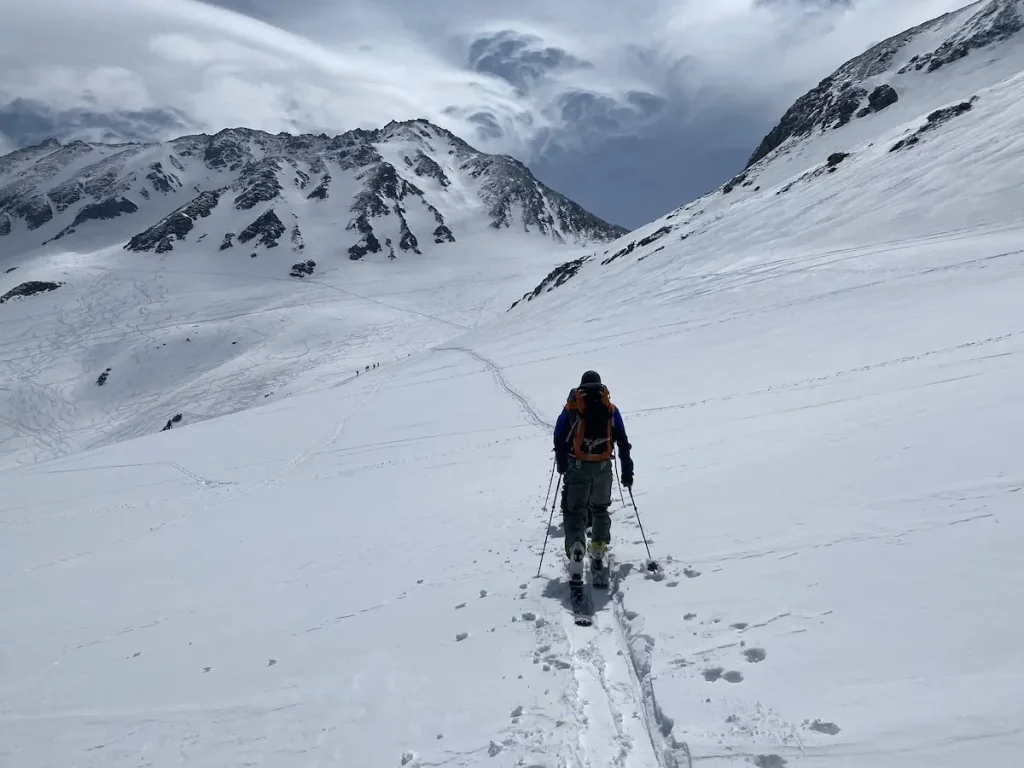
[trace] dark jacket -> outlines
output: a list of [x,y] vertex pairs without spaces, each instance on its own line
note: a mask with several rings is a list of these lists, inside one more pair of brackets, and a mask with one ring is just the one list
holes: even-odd
[[[563,470],[567,467],[570,456],[570,434],[575,415],[564,406],[556,422],[553,436],[556,461],[557,466]],[[633,464],[630,453],[631,446],[628,440],[621,413],[618,408],[615,408],[612,421],[613,435],[620,461],[622,475],[626,477],[633,477]],[[573,401],[575,390],[571,390],[567,398],[567,403]]]

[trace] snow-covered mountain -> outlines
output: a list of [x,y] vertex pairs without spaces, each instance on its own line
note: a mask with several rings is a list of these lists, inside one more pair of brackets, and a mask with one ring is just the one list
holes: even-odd
[[[835,129],[825,124],[786,139],[730,185],[606,246],[576,253],[512,311],[493,311],[528,281],[529,270],[500,272],[487,249],[460,239],[423,258],[363,258],[323,277],[283,278],[262,252],[251,263],[188,238],[166,253],[53,253],[17,279],[68,283],[0,304],[0,357],[35,388],[0,386],[0,399],[19,391],[13,435],[32,435],[38,456],[72,438],[91,451],[0,472],[0,762],[19,766],[276,765],[684,768],[920,768],[1019,765],[1024,717],[1022,590],[1024,381],[1024,34],[994,40],[930,72],[905,65],[1014,3],[979,4],[934,24],[898,51],[865,91],[888,82],[899,100]],[[632,494],[614,490],[612,590],[594,595],[595,626],[582,630],[568,616],[550,426],[584,370],[599,370],[623,414],[637,470]],[[84,426],[89,404],[109,396],[125,412],[152,406],[148,422],[181,398],[255,400],[270,388],[251,371],[301,368],[303,387],[258,407],[197,423],[189,411],[166,432],[127,440],[101,420]],[[516,232],[514,254],[550,271],[564,251],[530,255],[543,236]],[[93,349],[88,382],[56,364],[65,348]],[[74,410],[79,420],[73,436],[44,420]],[[340,377],[343,366],[380,355],[382,366]],[[198,377],[190,370],[221,355],[222,366]]]
[[481,221],[496,229],[513,227],[536,232],[559,242],[585,243],[612,239],[626,230],[602,221],[536,180],[524,165],[509,157],[482,154],[455,136],[424,121],[393,123],[377,131],[355,130],[337,137],[277,135],[242,129],[225,130],[213,136],[187,136],[168,143],[106,145],[77,141],[64,146],[52,140],[0,157],[0,235],[15,241],[14,252],[79,233],[91,243],[124,231],[128,224],[106,222],[127,217],[134,232],[125,248],[160,253],[204,241],[211,251],[236,247],[262,251],[284,244],[297,253],[314,244],[319,252],[343,250],[354,260],[373,254],[420,253],[423,245],[455,242],[459,228],[470,230]]
[[272,135],[241,129],[153,144],[40,143],[0,158],[0,362],[8,387],[0,393],[0,461],[31,461],[159,430],[180,414],[178,425],[239,410],[299,388],[347,376],[465,329],[507,306],[512,285],[524,289],[582,245],[612,239],[625,230],[600,220],[536,180],[526,167],[509,157],[484,155],[449,133],[421,120],[333,137]]
[[[559,266],[523,300],[529,301],[565,283],[580,272],[601,273],[605,268],[655,259],[700,257],[709,237],[723,238],[735,254],[754,247],[766,251],[787,247],[793,238],[824,237],[862,242],[864,231],[852,212],[870,211],[873,236],[884,241],[892,227],[905,226],[902,196],[922,196],[921,187],[910,182],[929,164],[952,165],[965,154],[983,155],[993,149],[987,131],[992,130],[1002,142],[1012,138],[998,133],[995,127],[1011,119],[1004,110],[1023,93],[1020,76],[1024,68],[1024,2],[1020,0],[984,0],[938,18],[882,42],[838,69],[795,103],[755,150],[746,169],[713,193],[692,202],[602,248]],[[980,205],[948,190],[915,214],[922,229],[976,223]],[[984,194],[1004,195],[1015,186],[1012,163],[996,165]]]

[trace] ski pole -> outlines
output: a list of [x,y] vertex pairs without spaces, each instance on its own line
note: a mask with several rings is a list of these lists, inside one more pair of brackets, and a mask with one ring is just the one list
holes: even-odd
[[549,480],[549,484],[545,498],[544,506],[542,507],[542,511],[548,511],[547,508],[548,500],[550,497],[551,488],[554,477],[557,460],[553,459],[551,474]]
[[[549,537],[552,524],[555,504],[552,504],[548,523],[545,534],[544,543],[542,547],[542,551],[538,568],[537,577],[540,577],[543,561],[546,551],[546,544]],[[560,474],[558,482],[555,487],[555,500],[557,500],[559,488],[560,488],[562,479]]]
[[620,478],[619,473],[618,465],[614,458],[616,458],[613,454],[612,460],[612,464],[615,471],[616,482],[619,490],[620,496],[620,503],[625,507],[624,495],[622,491],[622,487]]
[[628,490],[631,500],[646,548],[647,549],[648,559],[647,569],[652,572],[658,570],[658,565],[651,555],[649,545],[642,524],[631,487],[626,490]]

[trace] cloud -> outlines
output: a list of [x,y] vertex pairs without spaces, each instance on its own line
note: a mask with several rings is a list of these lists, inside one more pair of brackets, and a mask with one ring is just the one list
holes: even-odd
[[[701,167],[692,184],[707,186],[716,174],[697,155],[744,158],[795,98],[868,45],[965,3],[961,0],[649,0],[643,3],[618,0],[444,0],[305,0],[301,3],[260,0],[37,0],[6,7],[0,33],[0,106],[17,97],[44,105],[52,114],[77,116],[53,125],[82,124],[82,116],[110,111],[128,115],[137,136],[175,134],[181,121],[207,132],[240,125],[272,131],[335,133],[423,116],[488,151],[509,153],[529,162],[566,157],[564,168],[578,167],[591,152],[595,163],[607,161],[602,149],[630,146],[630,157],[648,164],[650,174],[682,178],[682,197],[705,190],[685,183],[688,166]],[[644,157],[640,141],[647,136],[667,156]],[[182,120],[144,125],[146,115],[181,116]],[[559,168],[547,163],[556,182]]]
[[522,0],[487,3],[451,0],[440,6],[407,0],[345,0],[284,4],[255,0],[224,0],[219,4],[266,16],[267,22],[194,0],[39,0],[7,9],[0,37],[0,95],[35,99],[56,108],[124,109],[177,108],[210,129],[243,124],[270,130],[340,130],[423,116],[505,151],[534,154],[553,138],[566,144],[593,133],[629,135],[670,114],[689,119],[698,99],[750,100],[784,107],[798,92],[871,42],[958,4],[939,0],[908,0],[895,9],[889,0],[864,0],[856,4],[800,0],[651,0],[643,9],[610,0]]

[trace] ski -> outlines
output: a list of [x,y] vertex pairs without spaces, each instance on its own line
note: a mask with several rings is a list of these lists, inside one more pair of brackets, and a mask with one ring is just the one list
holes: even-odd
[[570,602],[573,615],[574,623],[579,626],[591,626],[593,622],[592,607],[585,585],[582,580],[577,582],[570,580]]
[[591,560],[591,582],[594,588],[605,589],[609,588],[610,576],[610,568],[609,557],[606,552],[605,558],[601,560]]

